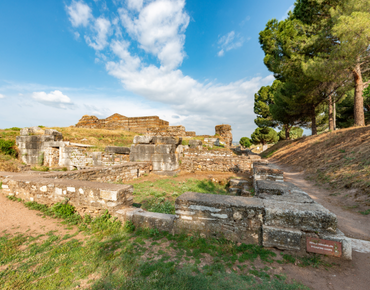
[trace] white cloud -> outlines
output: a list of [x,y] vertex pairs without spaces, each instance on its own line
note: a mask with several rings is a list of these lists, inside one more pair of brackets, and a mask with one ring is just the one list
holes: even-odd
[[0,94],[0,99],[4,98],[6,97],[2,94]]
[[232,31],[227,34],[219,37],[218,43],[220,50],[218,53],[218,57],[219,55],[220,57],[224,55],[225,51],[229,51],[240,47],[243,45],[244,41],[243,37],[240,36],[235,34],[235,31]]
[[[172,125],[181,124],[185,125],[188,130],[195,130],[201,134],[212,134],[216,124],[229,123],[234,127],[234,132],[238,137],[249,135],[243,132],[252,133],[255,126],[253,122],[255,116],[253,112],[254,95],[261,86],[271,84],[273,76],[252,78],[240,80],[226,84],[215,82],[200,82],[189,76],[183,74],[179,68],[186,54],[184,50],[185,38],[185,31],[189,23],[189,17],[185,10],[185,0],[165,0],[135,1],[131,0],[118,9],[119,23],[116,18],[116,13],[112,13],[112,23],[106,18],[101,17],[91,20],[87,30],[95,32],[94,38],[85,36],[87,44],[95,49],[98,62],[104,63],[108,73],[121,81],[125,89],[145,98],[148,105],[160,104],[168,109],[161,109],[159,116],[169,121]],[[244,39],[233,30],[227,34],[219,37],[218,44],[219,50],[218,55],[222,56],[228,51],[242,46]],[[147,55],[143,56],[143,52],[153,55],[158,59],[159,65],[146,63]],[[94,108],[90,106],[88,110],[100,116],[106,115],[106,111],[98,110],[99,106],[94,103]],[[144,115],[144,112],[138,111],[136,115]],[[114,106],[116,112],[120,112],[118,107]],[[137,107],[130,103],[130,107]]]
[[137,11],[141,10],[141,9],[143,6],[143,0],[127,0],[127,5],[129,9],[137,10]]
[[45,105],[63,109],[70,108],[74,105],[73,104],[70,98],[62,93],[62,92],[58,90],[54,90],[56,91],[53,91],[48,94],[44,92],[36,92],[32,93],[32,98],[37,101]]
[[87,44],[96,50],[101,50],[105,48],[108,44],[108,36],[112,33],[111,29],[111,25],[110,21],[102,17],[98,18],[94,22],[93,30],[95,34],[93,37],[93,42],[89,36],[85,36],[85,41],[86,39]]
[[74,27],[77,27],[81,25],[85,27],[89,24],[89,20],[93,17],[92,16],[91,8],[86,4],[82,1],[77,2],[73,0],[70,6],[67,6],[67,11],[69,15],[69,18],[71,22]]
[[240,22],[240,26],[242,26],[251,19],[249,15],[245,18],[245,19]]
[[129,11],[123,8],[119,9],[120,16],[123,26],[133,39],[139,42],[139,46],[147,52],[152,54],[158,57],[162,67],[168,70],[172,70],[180,65],[186,55],[183,49],[185,41],[185,31],[189,23],[189,16],[184,10],[185,0],[159,0],[150,2],[139,11],[139,15],[136,17]]

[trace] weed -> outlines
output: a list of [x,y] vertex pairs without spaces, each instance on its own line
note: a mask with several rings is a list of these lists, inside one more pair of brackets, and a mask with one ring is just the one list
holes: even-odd
[[346,152],[345,149],[339,149],[338,151],[341,153],[345,153]]
[[358,212],[361,213],[363,215],[369,215],[370,213],[370,209],[366,209],[368,210]]
[[330,194],[330,196],[337,196],[341,194],[342,193],[332,193],[334,194]]
[[134,232],[135,230],[135,225],[130,221],[126,221],[124,225],[124,229],[129,233]]

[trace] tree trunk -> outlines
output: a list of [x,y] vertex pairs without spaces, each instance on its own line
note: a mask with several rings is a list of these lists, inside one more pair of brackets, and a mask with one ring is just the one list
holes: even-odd
[[334,130],[338,129],[336,127],[336,104],[337,103],[333,102],[333,116]]
[[353,72],[355,84],[355,88],[354,107],[354,125],[357,126],[365,126],[364,107],[363,92],[364,86],[362,77],[360,64],[357,64]]
[[328,105],[329,119],[329,131],[334,131],[334,124],[333,107],[333,99],[332,95],[334,94],[330,94],[328,101]]
[[285,132],[286,140],[290,140],[290,132],[291,126],[290,126],[286,124],[285,126],[284,124],[285,128]]
[[317,135],[316,117],[315,105],[312,105],[311,117],[312,125],[311,124],[312,135]]

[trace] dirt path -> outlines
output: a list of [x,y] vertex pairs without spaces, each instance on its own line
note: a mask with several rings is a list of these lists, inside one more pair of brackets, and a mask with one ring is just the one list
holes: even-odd
[[345,235],[352,238],[370,241],[370,215],[364,215],[344,209],[341,203],[337,201],[335,197],[331,196],[332,192],[323,188],[314,185],[314,183],[306,180],[305,175],[303,171],[297,171],[290,167],[270,160],[271,163],[274,163],[280,167],[284,172],[284,177],[285,181],[290,182],[299,187],[307,193],[317,202],[321,204],[333,213],[337,215],[339,229],[344,232]]
[[[330,261],[339,265],[325,270],[321,267],[317,269],[296,267],[292,265],[287,265],[283,267],[285,272],[290,278],[294,278],[313,289],[324,290],[324,289],[335,290],[347,289],[358,290],[370,289],[370,253],[361,253],[353,250],[353,261],[343,261],[333,258],[326,258]],[[370,216],[365,216],[343,209],[342,204],[330,195],[332,192],[314,185],[314,183],[306,180],[304,172],[295,170],[291,167],[270,160],[270,162],[279,166],[284,172],[284,180],[292,183],[299,187],[312,197],[316,201],[337,215],[339,229],[345,233],[345,235],[352,238],[370,241]],[[368,243],[365,244],[368,248]]]
[[61,236],[68,234],[72,234],[76,231],[76,227],[69,227],[66,225],[62,225],[58,220],[48,217],[43,218],[39,211],[31,210],[25,207],[22,203],[9,200],[0,193],[0,236],[7,234],[15,235],[20,234],[36,236],[45,234],[51,231],[56,231],[54,234]]

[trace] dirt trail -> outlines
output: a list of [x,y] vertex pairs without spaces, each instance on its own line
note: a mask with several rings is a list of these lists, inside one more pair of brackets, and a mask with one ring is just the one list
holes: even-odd
[[[361,253],[353,251],[353,261],[344,261],[333,258],[325,258],[330,262],[339,264],[334,267],[326,269],[320,267],[317,269],[296,267],[292,265],[287,265],[283,266],[283,271],[290,277],[299,281],[313,289],[324,290],[324,289],[335,290],[347,289],[358,290],[370,289],[370,253]],[[337,215],[339,228],[348,237],[370,241],[370,216],[365,216],[343,209],[341,204],[334,198],[330,196],[331,192],[320,187],[315,186],[313,182],[305,180],[305,173],[302,171],[298,171],[293,168],[277,162],[273,160],[268,161],[279,166],[284,172],[284,180],[292,183],[299,187],[312,197],[316,201]]]
[[[0,236],[7,234],[15,235],[18,234],[30,235],[35,236],[45,234],[51,231],[56,231],[54,234],[61,236],[68,234],[73,234],[76,230],[75,226],[71,230],[66,229],[68,225],[61,225],[59,220],[48,217],[43,218],[38,211],[31,210],[25,207],[22,203],[11,201],[1,194],[0,195]],[[82,238],[80,234],[74,238]]]
[[290,182],[294,184],[310,195],[314,200],[322,205],[332,212],[337,215],[339,229],[344,232],[345,235],[352,238],[360,239],[370,241],[370,215],[364,215],[344,209],[340,203],[334,197],[330,195],[332,192],[316,186],[312,182],[305,180],[305,176],[304,171],[296,171],[291,167],[270,160],[270,162],[279,166],[284,172],[284,177],[285,181]]

